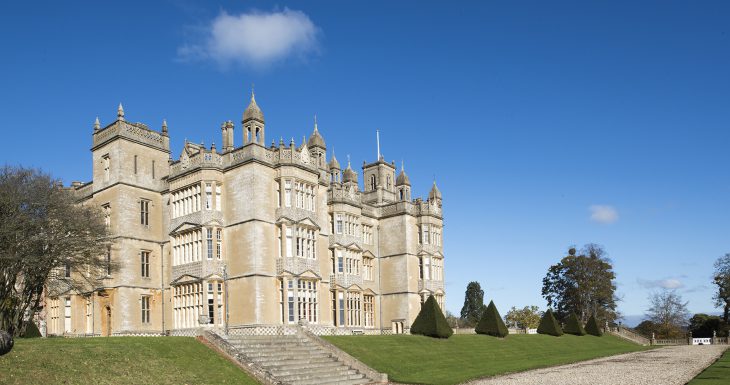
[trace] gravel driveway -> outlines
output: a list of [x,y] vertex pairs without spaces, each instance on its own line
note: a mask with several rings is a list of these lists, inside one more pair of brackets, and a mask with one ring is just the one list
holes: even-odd
[[675,346],[596,359],[568,365],[539,369],[469,382],[468,385],[580,385],[684,385],[717,359],[728,347],[720,345],[704,346]]

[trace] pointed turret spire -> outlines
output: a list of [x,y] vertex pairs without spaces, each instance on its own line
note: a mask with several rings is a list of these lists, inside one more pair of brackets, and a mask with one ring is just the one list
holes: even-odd
[[124,115],[125,115],[123,107],[121,102],[120,102],[118,107],[117,114],[118,120],[124,120]]
[[321,149],[326,149],[326,145],[324,140],[318,130],[318,128],[317,117],[315,113],[314,118],[314,127],[313,132],[308,141],[308,147],[313,147],[317,146],[323,148]]
[[440,191],[437,186],[436,183],[435,176],[434,179],[432,187],[429,194],[429,200],[434,201],[432,200],[441,199],[441,195]]
[[332,157],[329,163],[329,168],[331,169],[335,169],[339,170],[340,169],[340,165],[335,155],[334,147],[333,146],[332,153]]
[[98,131],[100,128],[100,122],[98,117],[96,117],[93,127],[94,129],[94,131]]
[[410,182],[408,177],[405,172],[404,166],[404,162],[402,160],[401,165],[401,170],[396,180],[396,186],[405,185],[409,185],[410,187]]
[[167,124],[166,119],[163,119],[162,126],[162,134],[163,136],[167,136],[168,134],[168,128]]
[[264,117],[263,113],[259,107],[256,102],[255,97],[254,91],[252,85],[250,102],[243,115],[243,122],[247,121],[251,119],[257,120],[263,123],[264,121]]

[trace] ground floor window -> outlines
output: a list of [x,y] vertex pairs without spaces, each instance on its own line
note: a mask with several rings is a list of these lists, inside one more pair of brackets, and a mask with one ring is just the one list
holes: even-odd
[[60,334],[63,332],[61,328],[60,319],[60,300],[57,298],[53,298],[48,300],[49,313],[50,321],[47,326],[47,334]]
[[71,297],[67,297],[63,300],[65,300],[64,319],[64,332],[66,333],[70,333],[72,332],[71,311]]
[[175,286],[173,293],[173,304],[174,322],[175,328],[191,328],[199,326],[199,316],[203,314],[203,286],[202,282],[196,282]]
[[366,327],[374,327],[374,295],[363,295],[363,303],[364,325]]
[[282,278],[280,282],[280,299],[282,319],[282,323],[294,323],[300,320],[306,320],[312,323],[318,322],[319,314],[317,284],[317,280],[298,278]]
[[142,296],[141,299],[141,317],[142,317],[141,321],[143,324],[150,323],[150,296]]
[[333,325],[337,326],[356,327],[375,327],[374,295],[353,291],[331,291],[332,305]]

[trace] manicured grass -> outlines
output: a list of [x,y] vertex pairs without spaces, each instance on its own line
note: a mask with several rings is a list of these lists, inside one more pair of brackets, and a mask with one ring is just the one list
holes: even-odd
[[240,369],[195,339],[183,337],[111,337],[107,338],[80,338],[16,339],[13,350],[0,358],[0,384],[97,384],[101,385],[142,384],[178,385],[211,384],[235,384],[252,385],[257,383]]
[[378,371],[387,373],[390,380],[412,384],[456,384],[472,379],[537,368],[563,364],[617,354],[649,349],[606,334],[602,337],[565,335],[560,337],[541,335],[511,335],[504,339],[481,335],[455,335],[448,339],[437,339],[413,335],[396,335],[394,336],[340,336],[324,337],[329,341]]
[[725,385],[730,384],[730,350],[728,350],[713,364],[707,368],[690,382],[687,385]]

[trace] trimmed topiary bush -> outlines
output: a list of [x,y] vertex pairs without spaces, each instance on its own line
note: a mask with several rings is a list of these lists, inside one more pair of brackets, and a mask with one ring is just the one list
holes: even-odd
[[486,309],[483,313],[475,329],[477,334],[484,334],[502,338],[506,337],[509,332],[492,300],[490,302]]
[[538,334],[544,334],[556,336],[562,336],[563,332],[551,309],[548,309],[544,314],[541,320],[537,330]]
[[22,336],[22,338],[37,338],[42,337],[42,335],[39,330],[35,323],[31,321],[27,321],[29,322],[26,322],[25,330]]
[[433,296],[430,296],[423,305],[418,315],[411,326],[410,330],[411,334],[416,334],[438,338],[448,338],[453,334],[453,330],[448,324],[446,319],[442,311]]
[[592,315],[587,322],[585,328],[586,333],[591,335],[598,336],[602,336],[602,332],[595,317],[595,316]]
[[585,336],[586,332],[577,316],[574,312],[571,312],[570,316],[569,316],[564,328],[563,329],[563,333],[570,334],[580,336]]

